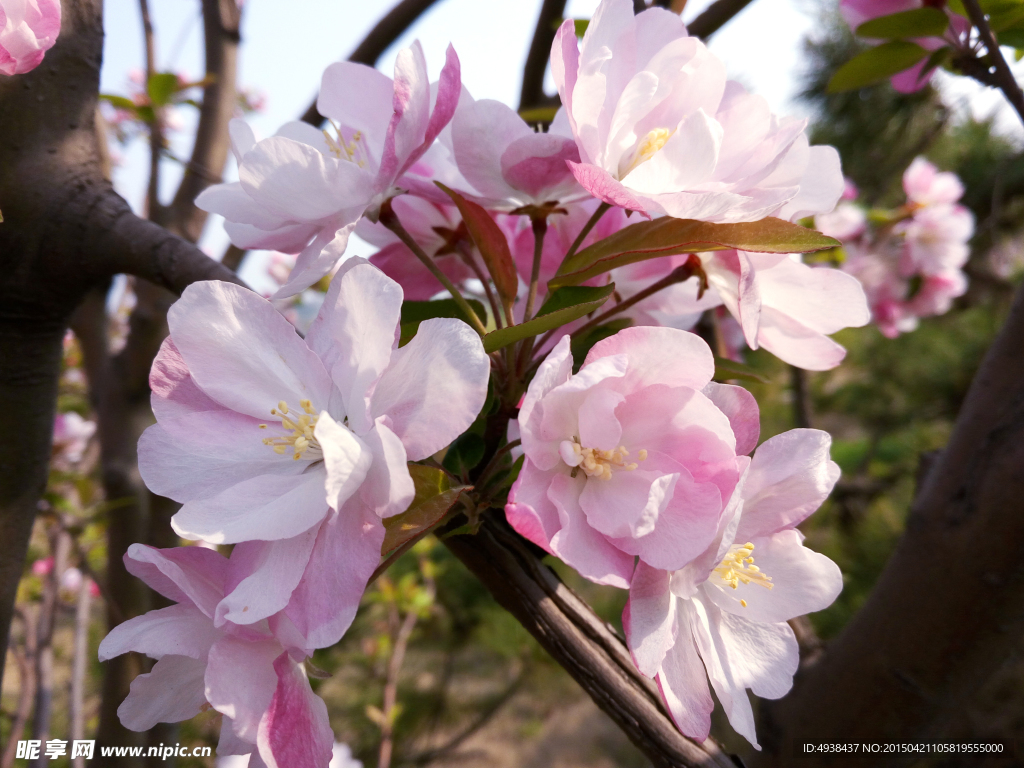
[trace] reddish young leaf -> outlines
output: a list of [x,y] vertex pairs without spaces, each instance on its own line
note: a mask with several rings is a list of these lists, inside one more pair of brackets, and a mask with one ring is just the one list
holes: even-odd
[[506,238],[498,226],[483,207],[466,199],[458,193],[439,182],[434,183],[450,196],[460,212],[470,235],[479,250],[504,304],[510,306],[515,299],[518,288],[518,280],[514,262]]

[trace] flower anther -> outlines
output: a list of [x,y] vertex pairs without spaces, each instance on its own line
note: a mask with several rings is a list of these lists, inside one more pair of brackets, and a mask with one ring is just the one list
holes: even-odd
[[[276,453],[283,455],[288,451],[290,446],[294,452],[293,459],[305,458],[309,460],[316,460],[322,457],[321,447],[314,435],[314,430],[318,420],[318,415],[310,400],[304,398],[299,404],[304,413],[298,414],[291,411],[285,401],[281,400],[276,408],[271,409],[271,415],[281,417],[281,426],[291,433],[274,437],[263,438],[263,443],[272,447]],[[268,424],[259,424],[260,429],[268,429]],[[311,455],[306,456],[307,450]]]
[[631,162],[619,176],[623,178],[638,166],[652,158],[655,154],[663,148],[675,131],[665,128],[655,128],[648,132],[638,144]]
[[[613,467],[631,472],[639,467],[637,462],[625,462],[631,453],[622,445],[612,451],[582,447],[577,437],[570,441],[562,441],[559,447],[559,453],[564,462],[572,467],[572,476],[575,477],[581,468],[588,477],[596,477],[606,480],[611,479]],[[647,450],[640,450],[637,455],[638,461],[644,461],[647,457]]]
[[[771,590],[773,586],[771,577],[765,574],[754,564],[755,560],[753,556],[754,545],[748,542],[742,545],[733,545],[720,564],[714,570],[724,583],[733,589],[737,589],[740,583],[745,584],[753,583]],[[741,606],[746,607],[746,600],[740,600]]]

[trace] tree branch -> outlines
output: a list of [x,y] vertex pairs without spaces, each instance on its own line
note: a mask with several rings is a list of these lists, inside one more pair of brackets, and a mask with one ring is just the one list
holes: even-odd
[[[1024,562],[1018,552],[1024,536],[1024,362],[1020,341],[1024,336],[1024,289],[1020,289],[1006,324],[985,356],[968,393],[950,439],[912,505],[906,531],[864,607],[785,699],[768,707],[768,728],[761,741],[766,751],[754,765],[789,766],[792,745],[809,741],[922,741],[942,738],[944,726],[1011,653],[1024,633]],[[808,768],[834,764],[827,757],[801,759]]]
[[682,735],[668,716],[654,682],[642,676],[635,667],[622,639],[550,570],[539,561],[524,541],[501,520],[491,517],[485,519],[477,535],[456,535],[444,539],[445,544],[485,585],[501,605],[513,615],[616,723],[639,749],[659,768],[700,766],[704,768],[736,768],[735,764],[710,738],[701,745]]
[[995,70],[992,83],[985,83],[998,87],[1016,111],[1021,120],[1024,121],[1024,95],[1014,76],[1001,52],[984,13],[977,0],[963,0],[964,7],[984,43]]
[[688,30],[690,35],[706,40],[750,4],[753,0],[717,0],[688,25]]
[[228,124],[234,116],[237,102],[236,86],[241,9],[236,0],[202,0],[205,44],[206,76],[212,79],[205,88],[193,150],[180,185],[168,210],[157,221],[191,242],[197,242],[209,214],[194,206],[194,200],[207,187],[221,181],[230,146]]
[[[348,61],[374,66],[382,54],[410,27],[415,23],[420,16],[438,0],[400,0],[374,27],[350,55]],[[315,99],[299,120],[318,127],[323,124],[325,118],[318,112]]]
[[[519,111],[546,105],[550,100],[543,90],[544,79],[556,30],[556,24],[564,16],[566,0],[544,0],[537,22],[534,34],[524,67],[519,107]],[[557,105],[557,96],[554,101]]]

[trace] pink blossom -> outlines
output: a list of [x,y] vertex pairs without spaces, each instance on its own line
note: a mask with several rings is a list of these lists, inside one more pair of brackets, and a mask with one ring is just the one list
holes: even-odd
[[903,186],[909,201],[918,205],[950,204],[955,203],[961,198],[964,192],[964,187],[957,175],[951,172],[941,172],[931,163],[923,157],[917,157],[906,170],[903,175]]
[[858,237],[865,231],[867,224],[867,218],[863,209],[854,203],[843,201],[837,205],[834,211],[816,216],[814,220],[814,227],[825,235],[841,240],[847,240]]
[[[720,251],[701,254],[702,265],[709,282],[709,290],[698,300],[698,281],[692,279],[659,292],[634,306],[629,314],[639,322],[687,328],[695,324],[703,311],[721,305],[740,323],[747,345],[752,349],[763,347],[787,363],[809,370],[825,370],[836,367],[845,356],[845,349],[827,336],[843,328],[864,326],[871,318],[864,291],[858,281],[834,269],[812,267],[799,261],[799,257],[782,254],[751,253],[736,251]],[[686,257],[653,260],[645,269],[646,280],[637,280],[635,271],[625,271],[624,281],[617,270],[613,277],[624,299],[659,277],[664,276],[685,261]]]
[[634,16],[630,0],[602,0],[579,47],[571,19],[559,28],[552,48],[551,68],[582,162],[569,164],[580,184],[599,199],[649,216],[661,214],[717,222],[753,221],[772,214],[788,219],[831,210],[844,190],[837,152],[829,147],[808,147],[803,120],[775,118],[764,99],[747,93],[740,84],[727,80],[725,67],[698,39],[689,37],[679,15],[654,7]]
[[139,443],[139,470],[151,490],[184,503],[171,524],[183,538],[237,544],[234,553],[254,564],[245,580],[233,582],[214,619],[248,625],[281,610],[295,594],[316,603],[319,589],[333,589],[335,601],[306,612],[322,624],[302,630],[317,642],[335,642],[352,618],[362,589],[378,562],[383,530],[380,518],[403,512],[413,498],[413,484],[405,463],[433,455],[466,429],[476,417],[485,399],[490,365],[478,336],[460,320],[435,318],[422,323],[414,340],[396,350],[402,288],[365,261],[351,258],[335,276],[320,312],[304,341],[269,302],[238,286],[217,282],[193,283],[168,313],[169,335],[155,361],[150,380],[157,423],[146,431]]
[[915,273],[928,274],[940,274],[959,270],[968,260],[970,253],[968,242],[974,233],[974,218],[972,213],[962,205],[936,204],[924,207],[915,212],[912,218],[898,225],[896,230],[905,236],[905,246],[901,260],[901,272],[908,276]]
[[346,250],[348,238],[361,216],[375,218],[382,203],[399,192],[395,182],[427,151],[454,113],[461,88],[458,59],[451,46],[436,89],[430,86],[421,45],[417,42],[397,55],[394,81],[371,67],[349,62],[332,63],[324,72],[317,108],[334,123],[332,130],[321,132],[303,123],[288,123],[273,137],[257,142],[250,128],[242,121],[231,122],[232,147],[239,165],[239,182],[212,186],[196,199],[200,208],[225,215],[227,232],[236,246],[264,248],[299,254],[289,282],[275,295],[280,298],[291,296],[316,282],[333,268]]
[[510,524],[522,535],[557,556],[592,581],[626,588],[632,575],[636,555],[651,567],[673,570],[687,564],[712,542],[727,501],[747,460],[740,455],[754,448],[759,427],[756,403],[744,389],[709,382],[714,370],[712,354],[703,340],[693,334],[668,328],[629,328],[594,345],[579,373],[573,374],[568,335],[562,338],[540,367],[521,404],[518,421],[525,461],[505,509]]
[[68,469],[81,460],[90,440],[96,431],[96,423],[85,419],[73,411],[59,413],[55,415],[52,455],[52,463],[60,469]]
[[[841,0],[839,8],[841,15],[853,31],[867,21],[880,17],[925,7],[936,7],[933,3],[922,0]],[[964,41],[971,28],[970,21],[946,8],[942,8],[950,19],[950,25],[943,37],[917,38],[912,41],[929,51],[937,50],[954,41]],[[921,89],[929,82],[936,68],[924,72],[929,62],[926,56],[921,62],[891,77],[891,83],[896,90],[902,93],[911,93]]]
[[131,650],[158,660],[150,673],[137,676],[117,713],[123,725],[132,730],[144,732],[158,723],[186,720],[211,707],[224,715],[218,755],[254,753],[249,765],[273,768],[321,768],[331,759],[333,740],[325,703],[311,691],[303,664],[313,651],[306,638],[286,615],[275,614],[257,623],[242,625],[215,621],[216,610],[235,578],[230,560],[201,546],[159,550],[134,543],[123,558],[128,571],[177,604],[129,620],[115,627],[100,644],[99,657],[102,662]]
[[54,558],[50,555],[49,557],[35,560],[32,564],[30,571],[35,575],[40,576],[48,575],[52,571],[54,563]]
[[550,202],[567,203],[589,196],[575,180],[566,162],[579,162],[580,156],[571,132],[565,110],[560,109],[547,132],[534,132],[511,107],[494,100],[474,100],[470,97],[463,97],[451,123],[451,139],[454,160],[463,177],[471,187],[464,191],[490,210],[509,212],[522,207]]
[[799,649],[787,620],[831,605],[843,586],[841,572],[831,560],[802,546],[803,536],[795,527],[823,503],[841,473],[829,456],[830,437],[822,431],[801,429],[787,432],[767,440],[758,449],[732,497],[712,544],[686,567],[677,570],[653,568],[641,559],[633,576],[622,620],[631,654],[641,673],[656,679],[663,698],[681,732],[702,742],[708,736],[713,703],[707,682],[708,678],[734,729],[757,747],[753,714],[746,689],[764,698],[777,699],[788,693],[799,661]]
[[47,50],[53,46],[59,33],[61,24],[61,8],[59,0],[1,0],[0,5],[0,74],[11,75],[26,73],[41,64]]

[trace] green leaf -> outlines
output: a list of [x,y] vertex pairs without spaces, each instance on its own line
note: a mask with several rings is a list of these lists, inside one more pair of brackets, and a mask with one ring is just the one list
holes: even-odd
[[[427,319],[438,318],[455,318],[470,321],[456,301],[452,299],[442,299],[430,301],[404,301],[401,308],[401,324],[413,323],[417,324]],[[482,303],[473,299],[466,300],[481,321],[487,323],[487,313]]]
[[941,36],[948,26],[948,16],[936,8],[924,7],[872,19],[860,25],[856,30],[857,35],[868,38],[883,39],[902,39]]
[[458,438],[449,446],[442,463],[446,469],[457,475],[465,475],[481,462],[487,445],[481,436],[472,432],[466,432]]
[[419,464],[409,463],[408,467],[414,483],[415,495],[410,507],[404,512],[384,520],[385,536],[381,551],[383,556],[393,551],[414,538],[423,535],[440,522],[466,488],[462,487],[451,488],[448,475],[441,470]]
[[537,314],[538,317],[572,307],[597,301],[603,301],[610,293],[607,286],[592,287],[588,286],[568,286],[556,290],[546,299]]
[[576,37],[583,37],[587,31],[590,21],[589,19],[573,19]]
[[1019,50],[1024,48],[1024,28],[1020,27],[1016,27],[1002,31],[997,34],[998,43],[1001,45],[1009,46]]
[[561,306],[569,298],[552,296],[545,304],[541,311],[550,304],[561,308],[551,309],[524,323],[492,331],[483,337],[484,350],[489,353],[526,338],[538,335],[562,326],[588,314],[600,307],[614,291],[614,283],[589,289],[586,294],[577,294],[580,298],[589,297],[577,304]]
[[929,54],[927,50],[912,42],[900,41],[892,41],[867,50],[856,56],[841,67],[833,76],[828,85],[828,93],[837,93],[862,88],[882,81],[915,65]]
[[100,94],[99,98],[106,101],[116,108],[121,109],[135,113],[137,106],[132,100],[122,96],[110,94]]
[[1024,20],[1024,6],[1019,5],[997,13],[993,13],[990,19],[990,27],[992,31],[997,33],[1005,31],[1017,26]]
[[532,125],[539,123],[548,124],[552,123],[559,107],[553,106],[551,107],[539,107],[520,110],[518,114],[525,122]]
[[503,302],[509,307],[514,302],[518,289],[518,277],[513,259],[505,236],[489,213],[481,206],[468,200],[458,193],[439,182],[435,182],[455,203],[461,214],[470,236],[477,247],[485,263]]
[[740,379],[751,380],[763,383],[768,383],[768,379],[749,366],[732,360],[715,356],[714,362],[715,366],[715,372],[712,380],[718,382],[722,382],[734,379]]
[[816,231],[772,217],[755,222],[720,224],[664,217],[655,220],[638,222],[580,251],[562,263],[555,277],[547,283],[550,288],[574,285],[615,268],[657,257],[714,250],[735,249],[758,252],[787,253],[809,252],[838,246],[839,242]]
[[[451,299],[443,299],[431,301],[406,301],[402,303],[399,347],[403,346],[415,336],[422,321],[434,318],[456,318],[468,323],[469,319],[458,303]],[[467,298],[467,302],[484,325],[488,322],[486,310],[479,301]]]
[[171,97],[178,89],[178,80],[177,75],[170,73],[156,73],[150,77],[147,86],[147,92],[150,98],[151,104],[155,107],[163,106],[169,103]]

